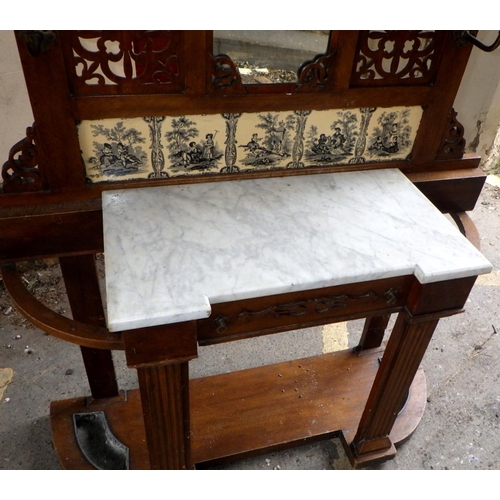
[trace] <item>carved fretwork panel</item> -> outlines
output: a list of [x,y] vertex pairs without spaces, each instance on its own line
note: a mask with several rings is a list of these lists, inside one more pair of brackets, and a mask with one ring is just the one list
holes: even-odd
[[444,32],[440,31],[397,30],[399,31],[364,31],[360,33],[350,86],[403,85],[423,85],[433,83],[435,78],[443,46]]
[[34,127],[27,127],[26,133],[26,137],[14,145],[9,152],[9,157],[2,167],[2,175],[3,185],[1,191],[8,193],[39,191],[43,189],[43,185],[41,175],[38,169],[38,156],[36,146],[34,142],[35,132]]
[[464,136],[464,128],[457,119],[457,113],[453,108],[450,110],[449,121],[449,126],[446,132],[442,147],[436,158],[438,160],[455,159],[462,158],[464,154],[466,142]]
[[72,93],[78,95],[165,93],[174,93],[183,91],[185,77],[183,31],[142,31],[136,30],[118,31],[77,30],[62,32],[65,63]]

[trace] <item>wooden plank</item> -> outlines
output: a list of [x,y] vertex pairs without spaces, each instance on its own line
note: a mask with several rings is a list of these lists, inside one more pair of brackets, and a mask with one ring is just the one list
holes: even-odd
[[487,176],[478,168],[474,169],[469,169],[441,172],[425,172],[414,174],[408,174],[408,176],[419,190],[443,213],[463,212],[470,211],[474,209],[483,187]]
[[298,328],[304,328],[339,321],[345,321],[373,314],[388,314],[398,311],[404,304],[414,280],[412,275],[378,280],[355,284],[343,285],[242,300],[212,305],[212,314],[206,319],[198,320],[198,341],[203,345],[280,332]]
[[432,97],[433,88],[428,86],[403,87],[381,88],[346,89],[334,92],[287,93],[280,89],[280,85],[276,85],[264,94],[224,95],[224,96],[211,95],[199,97],[178,94],[170,95],[131,95],[115,96],[111,99],[103,96],[74,98],[75,118],[79,120],[94,120],[106,118],[129,118],[147,116],[177,116],[195,114],[201,114],[255,112],[308,109],[332,109],[355,108],[373,106],[381,107],[426,105]]
[[19,207],[3,210],[0,216],[0,262],[40,258],[63,255],[79,255],[89,253],[98,253],[103,251],[103,236],[102,217],[100,200],[94,203],[86,202],[73,206],[69,209],[63,204],[45,208],[32,206],[24,207]]
[[[191,422],[191,457],[193,463],[207,465],[217,459],[235,459],[300,445],[313,440],[332,437],[341,430],[348,437],[355,432],[373,380],[378,369],[380,352],[367,353],[358,357],[352,349],[279,364],[197,379],[190,380]],[[104,411],[113,434],[130,449],[131,469],[149,469],[139,390],[132,390],[120,399],[93,401],[91,405],[85,397],[54,402],[51,405],[51,422],[55,448],[65,469],[92,469],[80,452],[74,438],[72,414],[81,411]],[[407,439],[417,426],[424,412],[426,394],[424,373],[419,369],[406,405],[400,414],[391,433],[392,441],[397,444]]]

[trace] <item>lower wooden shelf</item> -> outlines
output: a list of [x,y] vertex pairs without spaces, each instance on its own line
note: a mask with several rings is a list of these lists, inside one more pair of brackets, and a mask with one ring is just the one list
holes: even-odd
[[[191,461],[201,467],[222,460],[232,460],[268,452],[342,434],[344,444],[348,446],[357,428],[382,355],[380,350],[359,355],[351,349],[283,363],[190,380],[191,444]],[[124,391],[117,399],[93,400],[84,397],[53,402],[51,406],[51,419],[54,444],[63,469],[93,469],[92,465],[85,458],[78,447],[73,426],[73,413],[103,411],[113,435],[130,449],[130,469],[149,469],[139,390]],[[417,426],[424,412],[426,400],[425,378],[423,370],[419,369],[413,383],[405,406],[401,411],[391,433],[392,442],[397,445],[410,436]]]

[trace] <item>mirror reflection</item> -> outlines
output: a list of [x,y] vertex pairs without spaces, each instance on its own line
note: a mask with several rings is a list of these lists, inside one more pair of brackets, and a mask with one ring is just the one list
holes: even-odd
[[224,54],[229,56],[238,68],[244,84],[296,83],[297,79],[297,72],[300,66],[306,61],[312,60],[316,55],[327,53],[329,31],[319,30],[314,31],[300,30],[218,30],[214,32],[213,55]]

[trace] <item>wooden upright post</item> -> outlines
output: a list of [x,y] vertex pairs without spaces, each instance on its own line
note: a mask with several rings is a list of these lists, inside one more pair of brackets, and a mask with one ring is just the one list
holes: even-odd
[[188,368],[188,361],[197,357],[197,349],[196,322],[187,322],[168,325],[125,331],[124,336],[126,357],[128,366],[137,369],[150,467],[152,469],[185,469],[192,468],[190,453],[189,383]]
[[[91,254],[78,256],[60,257],[59,260],[73,317],[75,320],[98,326],[106,327],[104,312],[101,298],[98,278],[95,263],[95,256]],[[95,349],[81,346],[81,351],[93,399],[116,397],[119,393],[111,350]]]
[[472,277],[422,285],[416,282],[411,291],[406,307],[399,315],[389,340],[355,436],[351,444],[351,461],[356,465],[361,465],[366,461],[372,461],[375,454],[381,459],[394,457],[396,451],[390,438],[390,433],[400,410],[403,405],[412,382],[440,318],[461,312],[476,278]]

